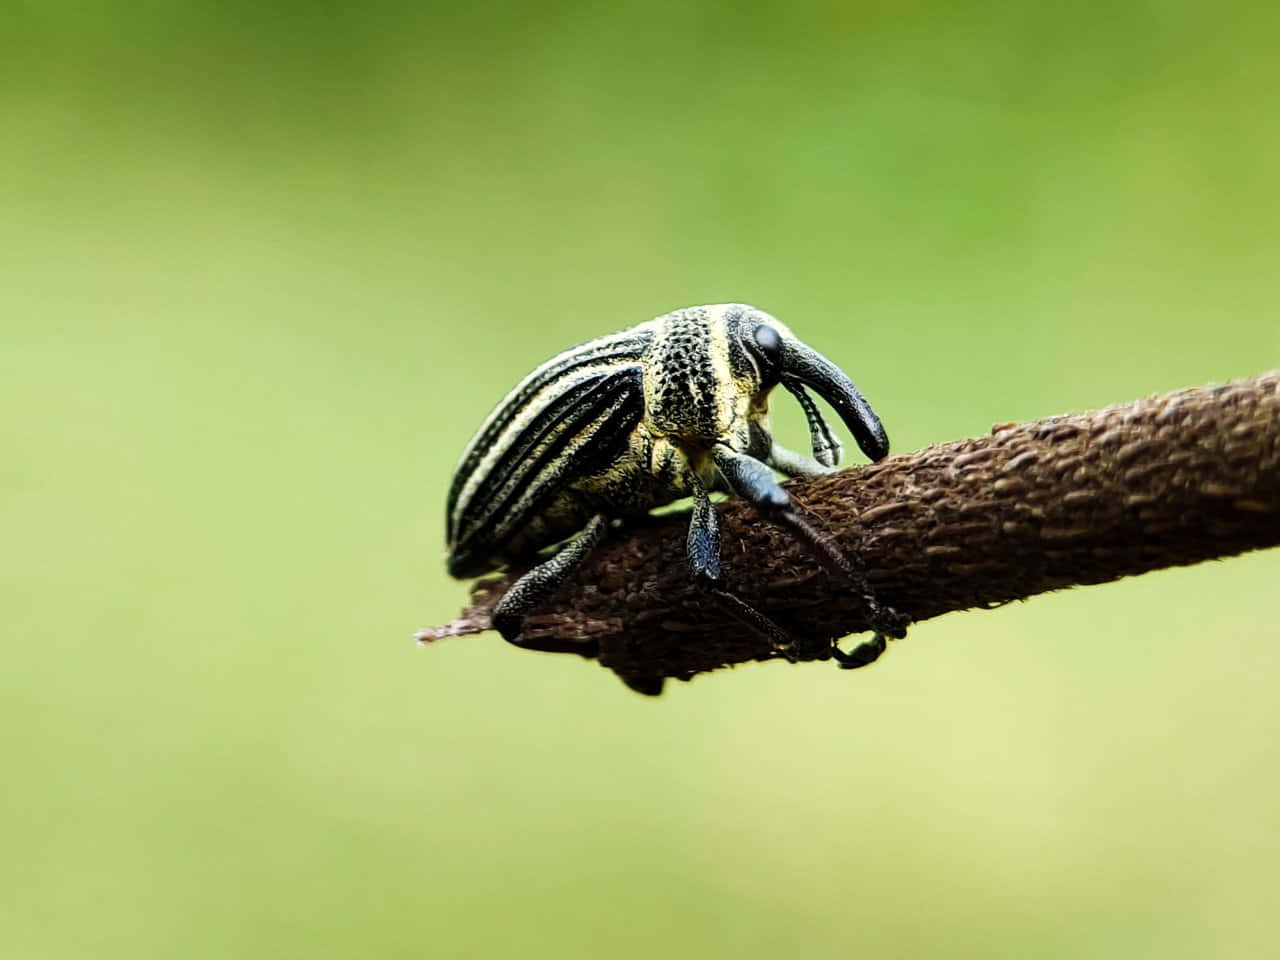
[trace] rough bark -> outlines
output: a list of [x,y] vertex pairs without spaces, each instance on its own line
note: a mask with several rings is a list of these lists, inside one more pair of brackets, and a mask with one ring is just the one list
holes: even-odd
[[[864,563],[877,597],[918,622],[952,611],[995,606],[1044,592],[1228,556],[1280,543],[1280,374],[1275,372],[1223,386],[1188,389],[1090,413],[994,427],[990,435],[939,445],[787,488],[806,515]],[[678,515],[641,520],[604,544],[526,626],[526,634],[596,659],[635,687],[653,689],[665,677],[684,679],[722,666],[777,657],[769,644],[710,603],[688,579],[684,558],[687,518]],[[784,530],[762,520],[742,501],[720,506],[724,571],[728,585],[796,637],[800,659],[829,659],[831,640],[867,630],[860,596]],[[423,642],[488,629],[488,616],[510,580],[505,577],[478,583],[471,604],[455,622],[419,635]]]

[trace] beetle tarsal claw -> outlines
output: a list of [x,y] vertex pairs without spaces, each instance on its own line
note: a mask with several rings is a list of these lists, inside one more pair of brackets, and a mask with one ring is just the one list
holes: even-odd
[[523,624],[523,618],[517,615],[511,615],[500,611],[494,613],[491,618],[491,625],[507,642],[514,643],[520,635]]
[[638,676],[624,675],[620,678],[627,687],[640,694],[653,697],[659,696],[663,691],[665,678],[660,676]]
[[886,636],[877,631],[870,640],[861,642],[846,653],[840,649],[837,643],[833,642],[831,652],[841,669],[855,669],[866,666],[876,661],[884,652],[887,646]]

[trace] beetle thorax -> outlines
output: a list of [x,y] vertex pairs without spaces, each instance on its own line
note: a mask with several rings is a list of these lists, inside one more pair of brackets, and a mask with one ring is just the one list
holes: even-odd
[[645,420],[652,434],[668,437],[678,445],[701,441],[710,442],[725,437],[745,409],[744,399],[735,386],[730,367],[726,327],[716,307],[694,307],[658,317],[654,339],[643,360],[645,408]]

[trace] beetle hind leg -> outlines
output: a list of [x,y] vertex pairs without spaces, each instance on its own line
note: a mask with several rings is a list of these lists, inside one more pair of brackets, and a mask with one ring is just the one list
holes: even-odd
[[521,640],[524,616],[559,587],[601,541],[608,530],[608,519],[602,514],[593,517],[579,535],[552,557],[526,572],[514,582],[500,600],[491,617],[492,626],[510,643],[523,648],[549,652],[583,652],[588,645],[580,643],[540,644],[537,640]]

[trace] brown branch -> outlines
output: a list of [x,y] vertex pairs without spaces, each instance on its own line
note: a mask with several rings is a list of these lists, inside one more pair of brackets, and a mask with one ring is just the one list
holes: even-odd
[[[788,488],[805,513],[865,563],[871,584],[882,601],[920,621],[952,611],[998,605],[1048,591],[1222,557],[1280,543],[1280,374],[1274,372],[1230,385],[1184,390],[1086,414],[996,426],[988,436],[940,445]],[[721,666],[776,657],[767,642],[730,619],[688,580],[684,557],[687,516],[646,518],[607,541],[548,603],[526,621],[526,634],[597,659],[634,686],[653,688],[663,676],[684,679]],[[860,598],[784,530],[763,521],[741,501],[720,507],[723,562],[727,584],[801,641],[801,659],[828,659],[831,640],[867,629]],[[506,577],[477,584],[472,604],[457,621],[420,635],[422,642],[488,629],[488,615],[510,581]]]

